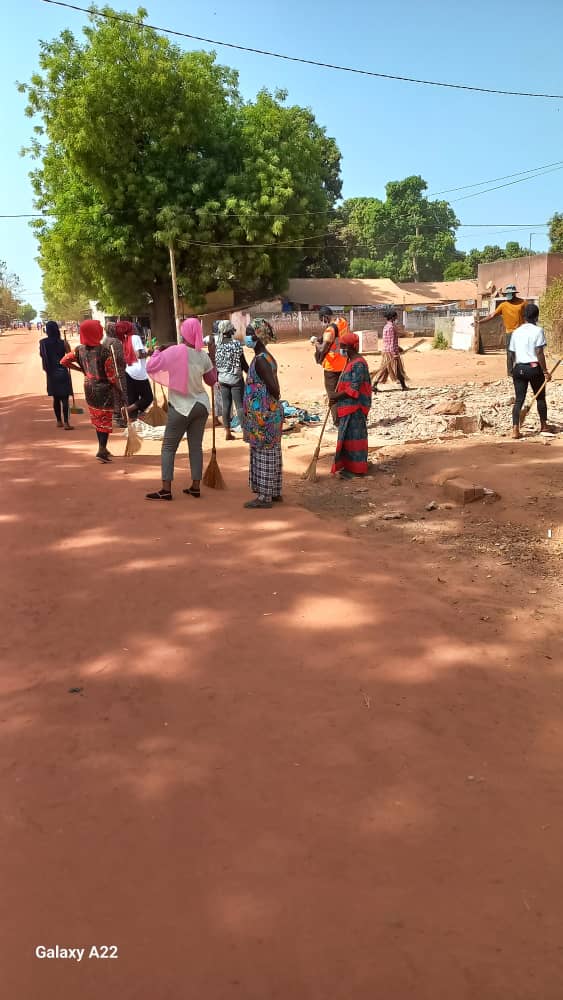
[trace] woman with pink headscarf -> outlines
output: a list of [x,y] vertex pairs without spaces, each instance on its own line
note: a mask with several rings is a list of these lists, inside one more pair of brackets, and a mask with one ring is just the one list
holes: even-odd
[[162,486],[160,490],[147,494],[146,499],[172,501],[172,481],[174,477],[174,464],[176,452],[183,437],[187,437],[192,484],[182,492],[192,497],[199,498],[203,466],[203,436],[210,409],[209,397],[204,384],[212,387],[217,381],[216,370],[210,357],[203,349],[203,337],[201,325],[196,317],[185,319],[181,326],[182,343],[161,346],[147,361],[147,372],[153,380],[168,388],[168,416],[162,448]]

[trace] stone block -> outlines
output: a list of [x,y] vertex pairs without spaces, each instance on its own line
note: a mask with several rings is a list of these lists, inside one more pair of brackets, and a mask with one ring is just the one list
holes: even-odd
[[464,505],[483,498],[486,494],[485,488],[470,481],[460,478],[455,478],[445,482],[444,489],[447,496],[452,500],[459,504]]

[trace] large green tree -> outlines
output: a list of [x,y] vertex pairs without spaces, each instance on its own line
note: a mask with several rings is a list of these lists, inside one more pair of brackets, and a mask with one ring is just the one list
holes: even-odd
[[28,303],[24,303],[19,306],[17,315],[20,320],[25,323],[33,321],[37,315],[37,310],[32,304]]
[[504,249],[497,245],[487,245],[482,249],[472,249],[468,253],[458,252],[458,259],[446,267],[444,273],[444,280],[453,280],[461,278],[477,278],[479,263],[490,263],[500,260],[508,260],[533,255],[534,251],[521,246],[517,241],[508,241]]
[[32,174],[37,207],[45,216],[37,222],[40,261],[51,297],[89,296],[115,311],[145,310],[150,304],[157,334],[169,336],[171,309],[168,242],[174,239],[181,289],[193,304],[199,304],[207,292],[228,285],[239,299],[279,293],[307,247],[317,247],[324,237],[330,210],[340,194],[339,151],[308,109],[286,105],[286,94],[261,92],[254,102],[242,101],[235,72],[217,63],[214,54],[185,52],[142,23],[147,13],[140,8],[135,18],[126,24],[92,14],[81,40],[68,31],[41,46],[40,69],[23,88],[28,96],[27,114],[36,121],[30,152],[40,163]]
[[559,213],[555,213],[549,221],[549,227],[550,249],[551,252],[563,253],[563,214]]
[[[371,197],[347,198],[339,208],[334,225],[339,243],[335,247],[339,262],[344,264],[347,274],[352,277],[387,277],[397,281],[436,280],[442,278],[445,267],[459,256],[455,248],[455,237],[458,221],[451,206],[446,201],[430,200],[426,195],[427,185],[421,176],[411,176],[402,180],[387,183],[385,200]],[[327,254],[322,252],[316,262],[331,264]]]

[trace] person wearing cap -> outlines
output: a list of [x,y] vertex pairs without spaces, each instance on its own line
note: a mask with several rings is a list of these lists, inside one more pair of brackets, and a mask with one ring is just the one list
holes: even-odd
[[508,284],[504,290],[505,300],[501,302],[495,311],[489,315],[479,320],[479,326],[491,322],[496,316],[501,316],[504,326],[506,337],[507,363],[507,373],[512,376],[512,360],[509,348],[510,338],[513,332],[525,322],[524,317],[524,309],[527,301],[522,299],[518,296],[515,284]]
[[368,471],[368,441],[367,418],[372,402],[372,389],[369,370],[366,360],[359,354],[359,338],[357,334],[350,332],[341,335],[340,342],[346,354],[346,366],[340,377],[336,392],[338,411],[338,438],[335,456],[331,472],[345,479],[352,479],[357,476],[365,476]]
[[348,323],[343,316],[333,319],[333,310],[328,306],[322,306],[319,311],[319,320],[327,324],[321,337],[312,339],[315,345],[316,361],[323,367],[325,390],[327,394],[334,426],[338,427],[338,407],[336,395],[336,390],[340,376],[347,364],[347,360],[340,348],[340,337],[349,331]]

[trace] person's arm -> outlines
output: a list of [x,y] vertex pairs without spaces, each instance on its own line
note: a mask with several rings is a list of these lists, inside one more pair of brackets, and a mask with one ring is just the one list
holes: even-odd
[[496,316],[502,316],[502,306],[498,306],[496,310],[492,313],[484,317],[479,317],[478,321],[480,325],[485,324],[492,321]]
[[132,338],[132,345],[139,360],[144,360],[149,356],[141,337],[136,333]]
[[322,340],[322,345],[317,350],[317,361],[320,365],[324,361],[327,355],[332,348],[336,339],[337,331],[335,324],[330,324],[324,332]]
[[212,387],[218,382],[218,376],[216,367],[210,357],[203,356],[203,368],[202,372],[203,380],[208,386]]
[[76,351],[72,351],[67,354],[61,359],[60,363],[63,367],[82,373],[82,369],[79,365],[77,361],[76,355]]
[[536,355],[545,377],[546,382],[551,380],[551,376],[548,370],[544,351],[544,347],[536,347]]
[[155,374],[159,372],[168,370],[165,355],[166,350],[174,346],[179,346],[172,344],[167,344],[159,347],[147,360],[147,375],[153,376]]
[[277,377],[270,364],[262,357],[258,357],[256,361],[256,372],[265,384],[270,394],[274,399],[279,400],[281,393],[279,383]]
[[242,371],[247,374],[249,370],[249,366],[245,356],[241,345],[239,345],[240,349],[240,362]]

